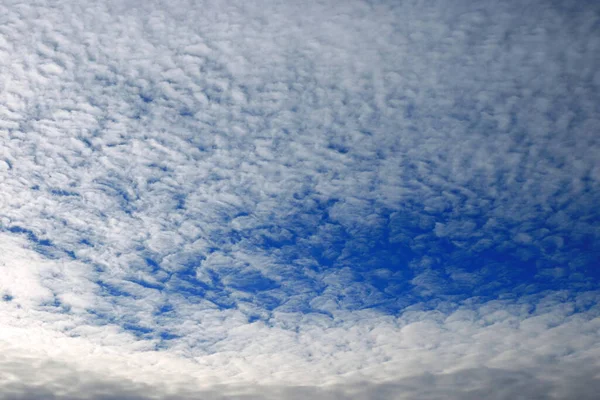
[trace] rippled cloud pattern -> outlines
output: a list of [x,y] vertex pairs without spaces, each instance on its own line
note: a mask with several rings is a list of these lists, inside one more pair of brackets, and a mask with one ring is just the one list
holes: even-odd
[[594,1],[540,0],[276,1],[0,0],[0,399],[316,399],[594,399],[600,387],[600,6]]

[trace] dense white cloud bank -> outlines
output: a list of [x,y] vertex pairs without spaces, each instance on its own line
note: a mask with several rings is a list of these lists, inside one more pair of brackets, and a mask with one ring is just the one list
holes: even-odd
[[597,391],[599,366],[598,267],[600,260],[600,146],[596,132],[600,123],[600,9],[594,2],[356,1],[163,1],[0,1],[0,398],[196,398],[201,391],[207,398],[479,398],[492,390],[498,398],[590,398]]

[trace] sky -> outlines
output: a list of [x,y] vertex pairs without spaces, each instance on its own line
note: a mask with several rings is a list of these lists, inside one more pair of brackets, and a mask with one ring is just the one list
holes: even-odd
[[450,399],[595,399],[600,387],[600,2],[580,0],[369,0],[150,0],[0,0],[0,399],[113,400],[170,399],[243,400]]

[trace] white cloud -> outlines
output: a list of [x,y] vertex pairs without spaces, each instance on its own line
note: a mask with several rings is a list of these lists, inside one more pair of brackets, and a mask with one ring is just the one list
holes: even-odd
[[[496,3],[390,2],[73,2],[0,2],[0,200],[1,384],[6,398],[92,398],[193,397],[204,389],[207,396],[286,397],[470,398],[494,386],[500,399],[521,395],[562,398],[591,396],[598,359],[597,281],[593,277],[600,235],[597,228],[600,172],[598,164],[598,9],[594,5],[504,1]],[[577,378],[589,385],[590,392],[578,392]],[[548,296],[535,295],[546,284]],[[507,382],[501,391],[493,378]]]
[[459,303],[440,302],[434,310],[427,304],[411,306],[399,317],[368,311],[355,312],[339,311],[328,317],[316,314],[275,313],[267,324],[260,321],[248,325],[239,311],[181,304],[174,304],[181,314],[173,321],[168,313],[160,317],[178,338],[168,347],[157,351],[155,339],[141,340],[113,324],[97,325],[75,310],[67,315],[46,310],[39,306],[30,308],[16,305],[17,299],[4,303],[1,336],[0,385],[4,398],[32,398],[48,392],[59,399],[135,398],[194,398],[201,395],[211,398],[234,398],[242,393],[250,398],[296,398],[307,391],[320,399],[339,398],[463,398],[488,392],[499,398],[513,398],[524,392],[544,398],[568,398],[575,394],[591,399],[597,384],[599,319],[597,308],[576,312],[598,303],[598,292],[581,293],[574,298],[566,292],[550,292],[533,296],[482,303],[476,299]]

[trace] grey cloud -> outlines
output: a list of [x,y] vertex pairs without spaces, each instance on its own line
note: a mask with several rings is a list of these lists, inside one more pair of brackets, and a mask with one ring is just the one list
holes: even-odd
[[108,380],[69,371],[72,375],[63,373],[62,379],[52,381],[51,385],[45,384],[32,385],[31,379],[22,379],[19,384],[3,385],[0,398],[14,400],[45,399],[68,400],[101,400],[169,399],[174,400],[197,399],[218,400],[233,399],[262,400],[275,399],[290,400],[311,398],[316,400],[371,399],[391,400],[396,399],[475,399],[486,398],[495,400],[514,399],[595,399],[600,386],[597,369],[578,364],[549,367],[542,376],[527,370],[509,370],[486,368],[470,369],[444,374],[425,374],[399,380],[379,383],[353,382],[325,387],[300,386],[294,387],[260,386],[219,386],[209,389],[182,388],[176,391],[166,391],[159,386],[138,384],[121,380]]

